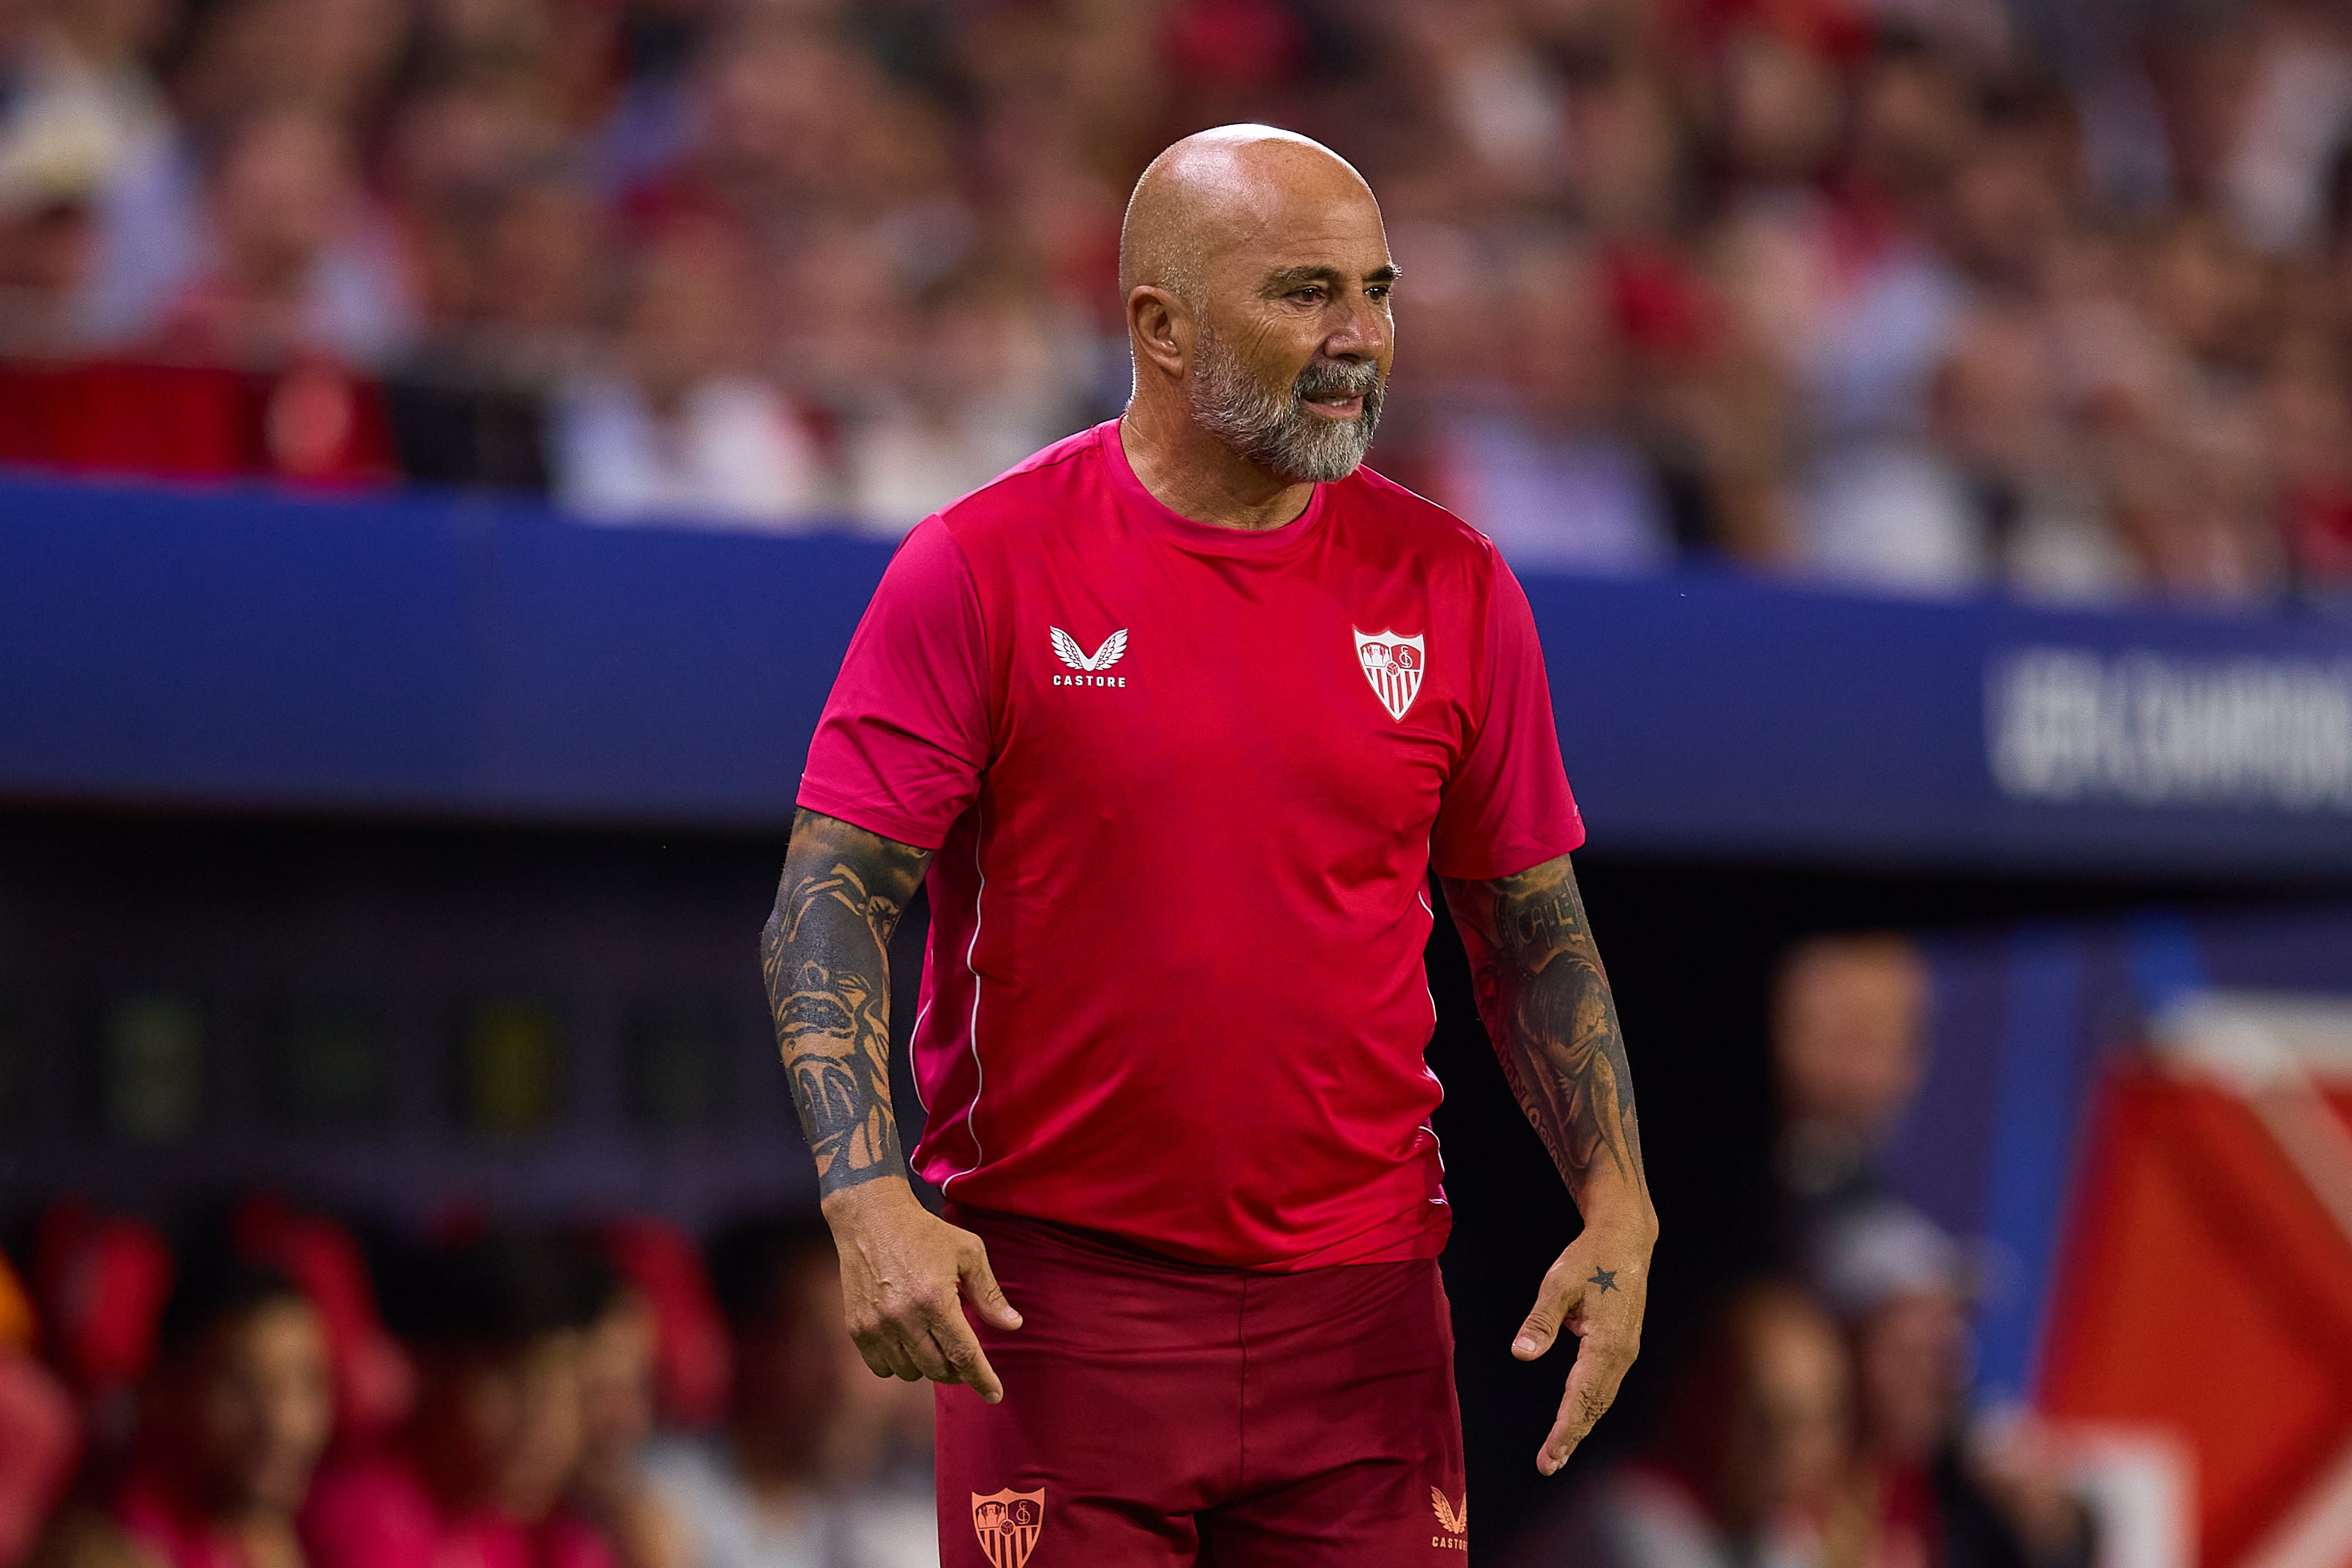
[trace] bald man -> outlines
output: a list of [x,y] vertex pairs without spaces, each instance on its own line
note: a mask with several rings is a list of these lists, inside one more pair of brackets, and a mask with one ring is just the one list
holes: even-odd
[[[1449,1223],[1432,1114],[1443,1093],[1423,1058],[1434,1019],[1423,969],[1433,868],[1472,955],[1481,1010],[1513,1085],[1586,1220],[1545,1278],[1513,1353],[1540,1357],[1564,1328],[1581,1340],[1538,1468],[1555,1471],[1610,1403],[1637,1346],[1654,1236],[1625,1050],[1567,855],[1581,842],[1528,601],[1488,541],[1438,507],[1363,469],[1388,382],[1396,274],[1372,193],[1347,162],[1303,137],[1243,125],[1179,141],[1145,172],[1130,202],[1120,257],[1136,381],[1124,417],[1062,441],[915,528],[890,565],[850,648],[811,752],[763,962],[780,1040],[840,1254],[848,1328],[875,1373],[936,1382],[942,1562],[1002,1568],[1421,1563],[1466,1550],[1467,1511],[1448,1313],[1436,1263]],[[927,878],[932,921],[911,1065],[928,1115],[914,1163],[946,1197],[936,1218],[911,1196],[889,1096],[887,945],[906,903]]]

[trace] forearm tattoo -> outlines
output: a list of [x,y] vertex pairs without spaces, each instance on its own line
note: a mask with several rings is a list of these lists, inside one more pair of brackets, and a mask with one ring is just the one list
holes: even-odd
[[1645,1186],[1631,1072],[1614,1004],[1570,862],[1563,855],[1517,875],[1483,882],[1444,881],[1445,895],[1468,949],[1477,1004],[1513,1092],[1572,1192],[1581,1197],[1590,1176],[1604,1166],[1638,1186]]
[[823,1194],[906,1172],[890,1097],[888,943],[930,857],[927,852],[803,810],[797,814],[775,906],[761,934],[762,971],[781,1051],[801,1126],[814,1157]]

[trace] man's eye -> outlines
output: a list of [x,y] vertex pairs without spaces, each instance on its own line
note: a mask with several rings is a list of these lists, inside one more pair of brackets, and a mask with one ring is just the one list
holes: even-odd
[[1325,291],[1321,286],[1307,286],[1293,291],[1291,298],[1307,302],[1318,302],[1325,298]]

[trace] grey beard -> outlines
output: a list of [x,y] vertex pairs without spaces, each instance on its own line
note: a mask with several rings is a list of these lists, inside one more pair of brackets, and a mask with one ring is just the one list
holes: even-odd
[[[1198,423],[1246,459],[1294,481],[1321,483],[1344,479],[1361,463],[1373,439],[1384,393],[1384,381],[1376,364],[1361,361],[1312,361],[1290,387],[1277,392],[1255,378],[1203,321],[1197,338],[1195,365],[1189,390],[1191,407]],[[1304,412],[1308,398],[1361,395],[1361,413],[1355,420],[1333,420]]]

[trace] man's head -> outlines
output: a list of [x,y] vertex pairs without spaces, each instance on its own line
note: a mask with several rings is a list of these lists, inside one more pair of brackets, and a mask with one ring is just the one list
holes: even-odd
[[286,1275],[224,1254],[191,1258],[173,1291],[158,1332],[160,1355],[152,1406],[155,1460],[172,1470],[192,1496],[224,1520],[290,1513],[300,1505],[332,1426],[332,1396],[325,1332],[319,1312]]
[[1967,1249],[1922,1213],[1890,1200],[1862,1207],[1839,1218],[1822,1237],[1813,1263],[1815,1288],[1848,1329],[1853,1349],[1859,1422],[1865,1448],[1885,1458],[1908,1462],[1927,1457],[1948,1437],[1959,1415],[1971,1356],[1966,1316],[1978,1282]]
[[1762,1531],[1784,1510],[1818,1505],[1832,1487],[1846,1451],[1851,1422],[1851,1380],[1846,1353],[1834,1323],[1803,1293],[1786,1284],[1764,1282],[1745,1287],[1718,1312],[1672,1393],[1657,1447],[1670,1463],[1686,1469],[1719,1523],[1738,1536]]
[[1137,400],[1171,399],[1200,426],[1246,461],[1286,480],[1321,482],[1343,478],[1361,462],[1375,432],[1393,350],[1390,294],[1396,275],[1377,203],[1360,175],[1336,154],[1305,137],[1257,124],[1198,132],[1163,151],[1137,182],[1121,234],[1120,274],[1134,353]]
[[266,104],[242,116],[221,147],[212,180],[212,212],[228,268],[240,284],[266,296],[291,296],[304,287],[318,258],[329,247],[352,200],[352,148],[338,122],[305,104]]
[[1782,961],[1773,998],[1773,1043],[1782,1110],[1789,1120],[1859,1144],[1873,1145],[1888,1132],[1910,1103],[1926,1064],[1926,1038],[1931,998],[1928,967],[1917,946],[1900,935],[1880,934],[1819,938],[1801,945]]
[[876,1377],[843,1328],[840,1268],[831,1230],[818,1217],[779,1213],[749,1218],[729,1226],[712,1239],[708,1256],[713,1291],[732,1338],[734,1382],[728,1424],[739,1463],[769,1478],[822,1475],[834,1484],[854,1485],[881,1473],[899,1457],[928,1453],[931,1441],[932,1395],[929,1385]]
[[758,1449],[757,1461],[771,1467],[814,1467],[845,1385],[838,1262],[830,1232],[821,1218],[775,1213],[739,1220],[714,1236],[708,1254],[713,1291],[733,1340],[735,1380],[729,1417],[738,1447]]
[[617,1288],[610,1275],[579,1249],[552,1234],[506,1233],[440,1249],[413,1273],[405,1327],[419,1354],[421,1378],[414,1435],[415,1454],[445,1506],[463,1511],[488,1507],[525,1521],[541,1519],[556,1504],[582,1458],[586,1435],[583,1375],[588,1332],[606,1312]]
[[580,1373],[583,1431],[582,1479],[586,1486],[610,1494],[625,1484],[644,1443],[652,1434],[656,1419],[656,1364],[657,1329],[652,1307],[643,1293],[634,1289],[615,1289],[583,1339]]

